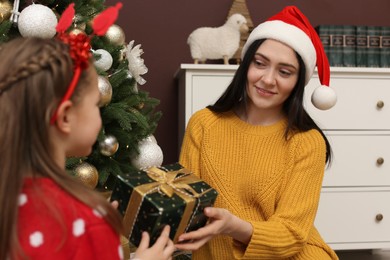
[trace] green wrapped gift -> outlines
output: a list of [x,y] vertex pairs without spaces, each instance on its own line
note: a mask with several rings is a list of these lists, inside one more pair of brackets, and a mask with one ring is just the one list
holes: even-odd
[[170,238],[176,243],[179,235],[183,233],[198,229],[206,224],[207,218],[203,213],[204,208],[213,205],[217,196],[217,192],[211,187],[188,170],[177,163],[159,167],[154,167],[131,174],[121,175],[117,177],[111,197],[111,201],[116,200],[120,203],[118,209],[123,216],[123,220],[125,229],[125,234],[133,245],[138,246],[140,242],[143,231],[147,231],[151,237],[150,244],[152,245],[156,241],[165,225],[170,225],[171,229],[170,234]]

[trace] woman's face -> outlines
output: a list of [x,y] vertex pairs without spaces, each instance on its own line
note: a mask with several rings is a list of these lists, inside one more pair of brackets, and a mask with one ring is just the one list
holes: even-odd
[[265,112],[280,115],[282,112],[283,104],[289,96],[298,81],[299,63],[295,51],[288,46],[275,40],[267,39],[258,48],[248,69],[247,78],[247,91],[249,99],[247,108],[248,112]]

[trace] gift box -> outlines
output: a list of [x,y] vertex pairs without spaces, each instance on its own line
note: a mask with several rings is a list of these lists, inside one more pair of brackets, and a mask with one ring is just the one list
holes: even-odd
[[203,213],[204,207],[213,206],[218,193],[211,187],[188,170],[177,163],[174,164],[141,170],[136,173],[121,175],[117,177],[111,197],[111,201],[117,200],[119,203],[118,209],[122,215],[125,230],[125,234],[133,245],[138,246],[140,242],[143,231],[147,231],[151,237],[150,246],[156,241],[165,225],[170,225],[171,229],[170,234],[170,238],[176,243],[180,234],[198,229],[206,224],[207,218]]

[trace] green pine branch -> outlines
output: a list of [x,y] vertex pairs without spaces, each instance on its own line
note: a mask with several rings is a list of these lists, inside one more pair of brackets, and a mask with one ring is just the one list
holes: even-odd
[[[159,100],[149,97],[149,93],[138,88],[137,83],[130,75],[127,60],[123,55],[123,50],[126,46],[113,43],[109,39],[104,36],[99,37],[95,36],[91,38],[91,45],[93,50],[104,49],[110,53],[113,58],[113,63],[111,69],[105,72],[98,70],[99,75],[108,77],[110,83],[112,87],[113,93],[111,102],[101,109],[101,113],[103,125],[96,142],[93,147],[93,151],[89,156],[81,158],[68,158],[66,162],[66,168],[70,172],[82,162],[86,162],[96,167],[99,173],[99,188],[105,187],[109,187],[113,176],[136,171],[135,167],[131,165],[131,158],[140,153],[139,148],[139,142],[150,135],[153,134],[162,115],[161,111],[156,111],[156,108],[159,104]],[[91,35],[92,33],[91,22],[93,18],[105,9],[104,0],[36,0],[34,4],[41,4],[47,6],[60,16],[72,1],[75,5],[76,15],[73,26],[70,31],[76,28],[84,30],[86,34]],[[0,23],[0,43],[4,43],[15,37],[20,37],[17,26],[8,20],[6,20]],[[118,151],[111,156],[105,156],[100,151],[99,142],[103,141],[107,135],[113,135],[117,140],[119,144]],[[21,0],[20,5],[20,12],[31,3],[24,0]]]
[[[154,132],[162,115],[161,111],[156,111],[156,108],[159,104],[159,100],[149,96],[149,93],[138,88],[137,83],[134,78],[129,76],[128,63],[122,52],[126,46],[120,46],[110,42],[106,37],[95,37],[91,39],[92,50],[104,49],[110,53],[113,58],[113,63],[111,69],[105,72],[98,71],[99,75],[107,77],[112,87],[113,93],[111,102],[105,106],[101,108],[102,128],[98,134],[97,141],[93,146],[92,152],[89,156],[80,158],[68,158],[66,162],[66,168],[69,173],[74,175],[74,170],[82,161],[92,165],[98,170],[99,176],[99,181],[97,189],[112,189],[115,180],[115,176],[134,172],[138,170],[131,163],[131,159],[140,153],[139,147],[139,143]],[[77,28],[84,30],[86,34],[91,35],[92,33],[91,22],[94,17],[106,8],[104,5],[104,0],[35,0],[35,4],[41,4],[45,5],[60,15],[67,8],[70,3],[75,3],[76,17],[74,25],[70,30]],[[8,41],[16,37],[20,37],[17,26],[8,20],[0,22],[0,44]],[[110,156],[106,156],[101,153],[99,143],[103,141],[107,135],[112,135],[117,139],[119,146],[117,152]],[[26,0],[21,0],[20,11],[26,6]],[[98,59],[101,57],[97,56],[94,58]]]

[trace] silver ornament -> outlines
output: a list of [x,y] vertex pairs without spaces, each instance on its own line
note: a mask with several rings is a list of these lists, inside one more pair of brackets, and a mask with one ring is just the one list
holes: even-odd
[[147,139],[143,139],[139,144],[139,151],[140,151],[139,155],[133,157],[131,160],[132,165],[138,169],[143,169],[148,168],[154,166],[161,166],[161,165],[163,161],[163,154],[162,150],[159,145],[158,145],[152,141]]
[[117,151],[119,147],[119,144],[117,140],[114,136],[110,135],[108,135],[100,142],[99,143],[100,153],[106,156],[110,156],[114,155]]
[[19,10],[20,0],[15,0],[13,4],[13,9],[11,13],[12,13],[10,19],[10,20],[15,26],[18,22],[18,21],[20,14]]
[[84,34],[86,33],[82,30],[78,28],[76,28],[72,29],[69,33],[70,34],[78,35],[79,34]]
[[94,54],[98,54],[100,57],[95,59],[94,64],[97,70],[104,71],[106,71],[110,69],[112,65],[113,61],[113,59],[110,53],[107,51],[103,49],[98,49],[93,52]]
[[101,107],[106,105],[110,103],[112,98],[112,87],[109,81],[106,77],[98,75],[98,86],[100,94],[100,101],[99,106]]
[[24,37],[52,38],[56,33],[57,20],[56,16],[53,11],[49,8],[43,5],[39,4],[32,4],[21,11],[18,21],[18,27],[20,34]]
[[80,14],[75,14],[74,21],[76,28],[81,29],[79,30],[85,31],[86,27],[86,23],[80,22],[84,19],[83,18]]
[[125,34],[121,27],[115,24],[114,24],[110,26],[105,35],[105,36],[112,44],[119,45],[123,45],[125,42]]

